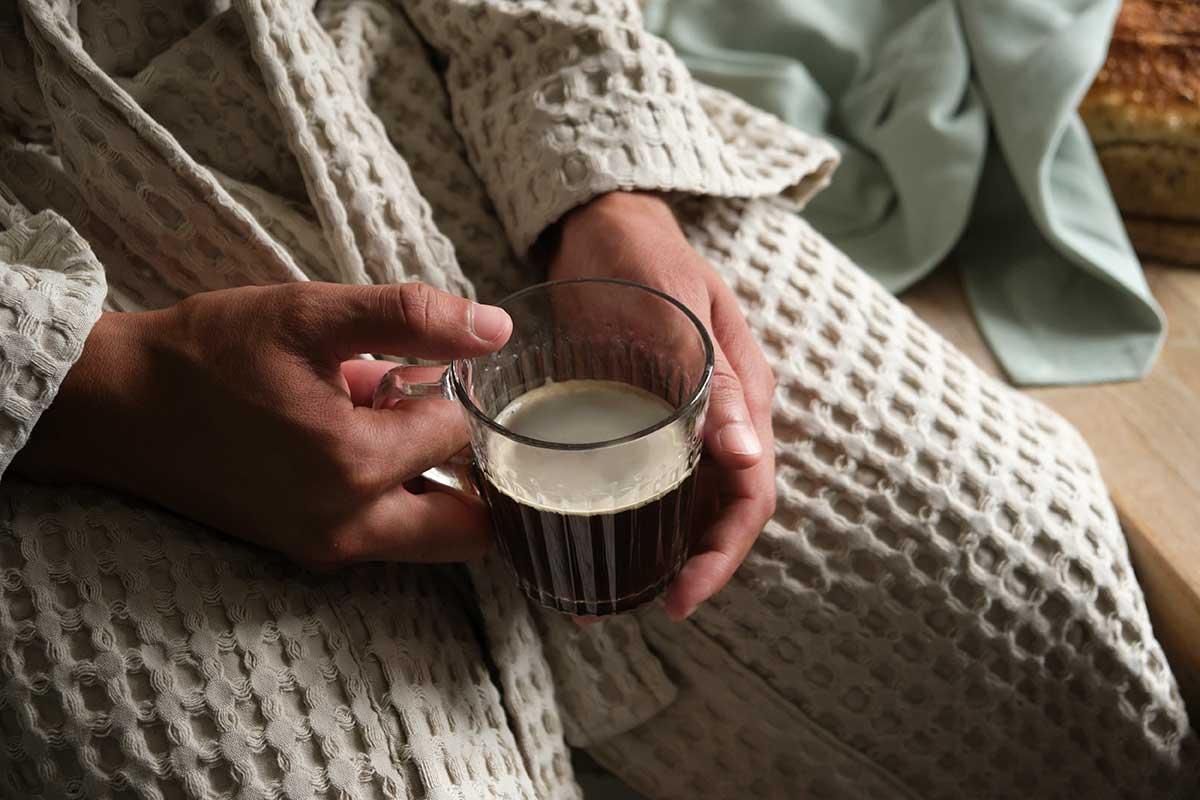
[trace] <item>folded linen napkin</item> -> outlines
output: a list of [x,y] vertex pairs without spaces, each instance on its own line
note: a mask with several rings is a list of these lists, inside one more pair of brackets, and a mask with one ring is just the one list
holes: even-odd
[[1133,379],[1149,370],[1164,337],[1165,321],[1148,288],[1076,108],[1104,58],[1119,0],[646,0],[646,22],[673,45],[699,79],[735,93],[803,129],[829,137],[842,151],[843,163],[829,188],[813,200],[805,216],[891,291],[899,291],[914,283],[953,253],[981,330],[1011,379],[1018,384],[1081,383]]

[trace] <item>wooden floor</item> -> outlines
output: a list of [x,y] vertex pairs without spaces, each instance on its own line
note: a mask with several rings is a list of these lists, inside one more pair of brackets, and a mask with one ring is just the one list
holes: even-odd
[[[1154,627],[1173,666],[1193,716],[1200,714],[1200,270],[1153,265],[1145,269],[1152,291],[1169,316],[1169,334],[1164,350],[1150,375],[1143,381],[1095,386],[1042,389],[1029,391],[1074,423],[1094,449],[1126,533],[1135,566],[1143,586]],[[901,296],[917,313],[994,375],[1001,372],[976,329],[955,270],[948,266]]]

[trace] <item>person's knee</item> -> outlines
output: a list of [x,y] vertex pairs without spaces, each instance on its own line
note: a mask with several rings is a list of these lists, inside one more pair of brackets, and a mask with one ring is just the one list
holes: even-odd
[[[978,510],[970,512],[962,499],[896,480],[886,491],[870,494],[832,482],[817,486],[813,474],[789,473],[785,462],[779,510],[730,586],[697,614],[696,622],[840,738],[863,742],[894,759],[913,781],[953,761],[960,781],[990,781],[977,796],[1018,796],[1027,789],[1085,787],[1106,798],[1114,786],[1137,793],[1142,787],[1177,786],[1191,778],[1197,756],[1183,705],[1148,620],[1114,514],[1097,482],[1077,474],[1075,495],[1035,494],[1013,505],[981,502],[974,488],[959,488]],[[999,786],[991,776],[999,759],[1014,764]],[[1044,771],[1047,758],[1057,766],[1053,776]]]

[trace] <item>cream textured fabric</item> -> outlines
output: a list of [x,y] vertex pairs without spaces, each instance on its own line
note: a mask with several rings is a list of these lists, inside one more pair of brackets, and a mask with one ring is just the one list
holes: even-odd
[[84,340],[97,316],[105,293],[104,272],[85,241],[56,213],[48,210],[28,219],[24,208],[0,197],[0,223],[8,223],[0,237],[0,382],[0,464],[7,464],[27,439],[35,421],[50,404],[63,378],[82,350]]
[[[776,409],[779,509],[731,584],[680,630],[653,613],[645,616],[642,635],[676,680],[676,703],[641,727],[599,743],[595,756],[650,796],[724,798],[749,785],[755,797],[1067,798],[1080,796],[1195,797],[1195,741],[1132,574],[1125,543],[1090,452],[1073,428],[1048,409],[983,374],[795,216],[765,202],[687,202],[677,210],[697,248],[719,265],[738,294],[780,380]],[[721,753],[717,767],[695,753]]]
[[567,210],[613,187],[669,190],[691,240],[727,276],[781,381],[776,410],[779,510],[731,585],[684,625],[670,625],[654,610],[583,629],[528,607],[494,558],[466,569],[374,564],[323,578],[162,511],[99,491],[34,487],[7,475],[0,488],[0,788],[9,797],[578,798],[564,739],[583,748],[649,797],[1193,798],[1198,750],[1173,679],[1151,629],[1120,530],[1090,454],[1073,430],[1046,409],[987,378],[822,240],[794,212],[829,176],[833,150],[722,94],[694,84],[663,43],[643,33],[635,4],[618,0],[327,0],[28,1],[0,6],[0,329],[1,455],[6,465],[56,390],[104,300],[110,310],[157,308],[202,289],[307,279],[370,283],[414,279],[490,299],[537,278],[519,259],[539,233]]

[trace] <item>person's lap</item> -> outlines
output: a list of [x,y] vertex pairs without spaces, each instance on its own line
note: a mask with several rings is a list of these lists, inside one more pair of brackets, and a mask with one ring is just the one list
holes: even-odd
[[0,493],[0,735],[11,761],[0,782],[14,796],[106,796],[126,790],[133,796],[307,796],[322,789],[344,797],[534,796],[463,596],[467,580],[453,568],[376,564],[324,576],[304,572],[276,556],[139,503],[94,490],[40,487],[7,478]]
[[1196,744],[1172,677],[1151,629],[1120,530],[1094,462],[1075,432],[1052,412],[986,377],[794,216],[763,203],[686,202],[679,207],[691,238],[734,286],[780,380],[776,408],[779,509],[729,586],[682,625],[672,625],[657,611],[641,617],[643,636],[679,689],[675,702],[650,721],[591,748],[597,759],[651,797],[727,797],[729,787],[758,787],[756,796],[919,797],[1184,796],[1195,787]]

